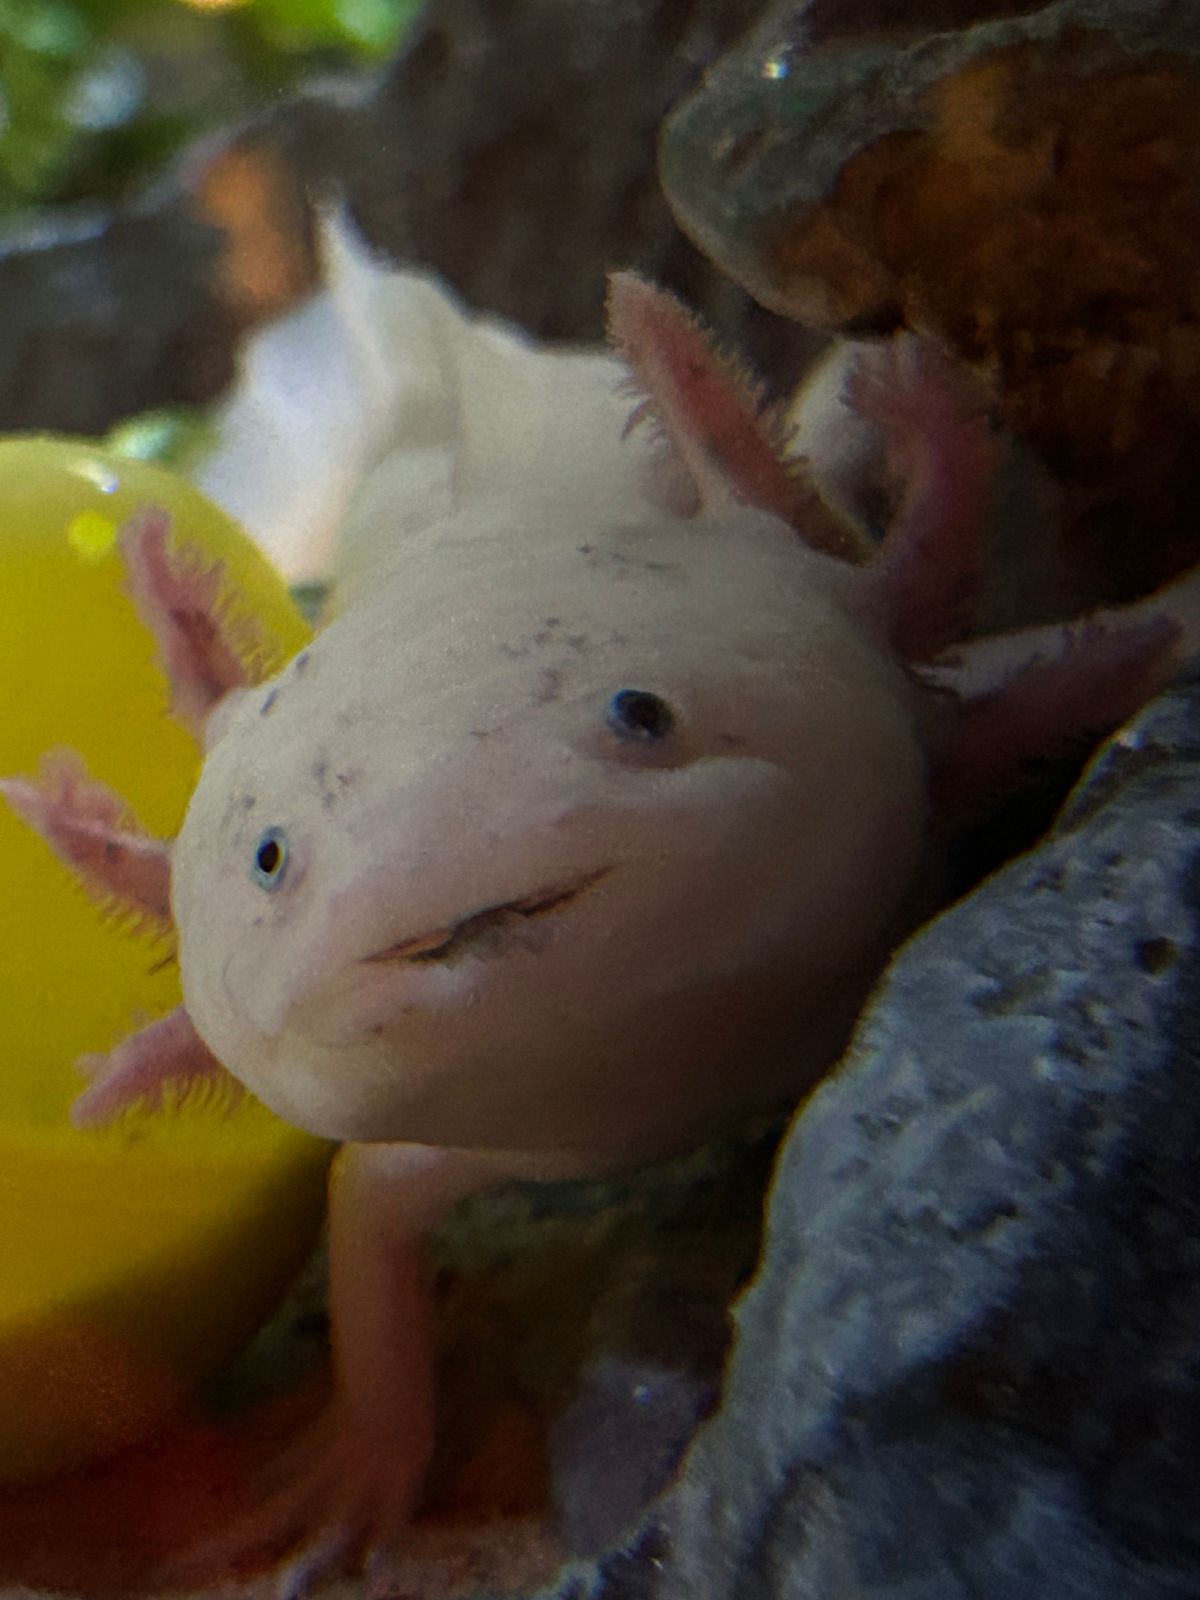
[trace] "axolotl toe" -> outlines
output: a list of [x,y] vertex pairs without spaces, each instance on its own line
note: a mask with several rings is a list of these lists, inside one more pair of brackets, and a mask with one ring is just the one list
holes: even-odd
[[272,1557],[307,1540],[293,1589],[398,1536],[419,1492],[434,1427],[420,1240],[461,1196],[502,1179],[589,1172],[688,1146],[745,1108],[797,1097],[834,1061],[885,955],[929,900],[938,808],[1012,781],[1025,757],[1121,717],[1170,669],[1172,628],[1092,629],[1058,660],[1035,663],[969,705],[928,687],[917,669],[970,625],[995,448],[982,399],[933,351],[903,340],[858,377],[849,399],[881,428],[899,489],[893,529],[878,553],[828,510],[787,453],[752,388],[673,300],[627,274],[612,289],[613,339],[662,435],[660,456],[601,498],[572,495],[568,472],[504,498],[465,497],[442,522],[406,538],[303,654],[271,681],[257,683],[223,641],[215,590],[173,553],[152,514],[125,536],[131,579],[183,708],[205,732],[208,755],[181,833],[172,847],[141,839],[112,796],[61,769],[6,790],[95,889],[161,921],[168,877],[186,1008],[115,1051],[82,1105],[95,1121],[171,1082],[228,1074],[294,1124],[345,1143],[331,1183],[331,1289],[336,1387],[334,1407],[287,1480],[205,1553],[210,1562]]

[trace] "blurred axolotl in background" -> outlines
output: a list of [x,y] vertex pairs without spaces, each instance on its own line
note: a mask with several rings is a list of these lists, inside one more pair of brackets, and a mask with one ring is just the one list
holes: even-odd
[[330,1410],[255,1507],[206,1553],[215,1566],[304,1550],[287,1579],[293,1590],[398,1540],[418,1497],[434,1437],[429,1323],[421,1241],[463,1196],[507,1180],[589,1174],[686,1149],[748,1110],[798,1099],[839,1055],[863,999],[892,947],[937,900],[939,843],[959,820],[1021,782],[1025,763],[1113,726],[1171,674],[1180,646],[1176,624],[1142,610],[1013,649],[973,699],[954,691],[954,668],[933,664],[971,626],[995,450],[983,397],[935,351],[910,338],[886,347],[853,378],[850,401],[880,428],[898,491],[890,532],[878,550],[826,506],[740,373],[674,300],[628,274],[611,286],[611,335],[660,437],[639,430],[623,447],[634,466],[602,496],[562,461],[495,491],[477,462],[456,461],[443,516],[386,549],[312,645],[273,680],[257,683],[221,619],[218,577],[172,547],[165,518],[151,508],[123,537],[132,590],[159,643],[175,706],[204,739],[208,756],[180,836],[171,844],[144,836],[119,800],[61,757],[3,790],[98,894],[177,934],[185,1004],[96,1062],[77,1115],[96,1123],[177,1087],[232,1078],[297,1126],[342,1142],[329,1190],[335,1390]]

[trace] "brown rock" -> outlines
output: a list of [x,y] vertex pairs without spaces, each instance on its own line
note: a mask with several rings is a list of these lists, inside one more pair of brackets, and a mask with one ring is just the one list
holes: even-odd
[[851,334],[906,326],[932,333],[995,380],[1004,418],[1064,490],[1061,593],[1047,595],[1045,610],[1059,612],[1148,590],[1200,557],[1200,290],[1200,14],[1195,6],[1130,0],[1067,0],[1040,8],[992,5],[987,21],[970,21],[983,8],[942,4],[932,30],[919,13],[878,0],[864,9],[825,2],[774,12],[674,115],[663,135],[663,173],[678,212],[701,245],[773,307],[822,328]]

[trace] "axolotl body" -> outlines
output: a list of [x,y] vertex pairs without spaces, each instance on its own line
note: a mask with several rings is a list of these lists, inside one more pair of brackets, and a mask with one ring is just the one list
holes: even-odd
[[1153,624],[1091,634],[963,707],[913,670],[963,632],[976,584],[993,447],[983,409],[930,351],[902,342],[858,385],[854,401],[880,424],[902,492],[881,553],[826,509],[772,432],[752,389],[671,298],[626,275],[613,285],[613,335],[663,433],[661,455],[602,500],[571,495],[569,477],[494,500],[475,498],[395,550],[307,650],[270,682],[257,682],[222,629],[217,580],[171,548],[163,518],[149,512],[124,538],[133,591],[160,644],[179,712],[204,734],[207,758],[179,838],[170,846],[142,835],[116,799],[63,761],[4,790],[96,890],[177,931],[185,1007],[134,1036],[100,1064],[80,1114],[98,1121],[165,1086],[228,1073],[292,1123],[344,1143],[331,1178],[331,1291],[336,1389],[332,1409],[274,1489],[208,1555],[277,1554],[308,1539],[295,1586],[400,1534],[425,1472],[434,1426],[420,1241],[461,1196],[499,1181],[592,1172],[687,1147],[743,1109],[797,1097],[834,1061],[885,955],[927,902],[938,808],[1009,781],[1026,755],[1055,747],[1065,733],[1118,720],[1169,669],[1172,629]]

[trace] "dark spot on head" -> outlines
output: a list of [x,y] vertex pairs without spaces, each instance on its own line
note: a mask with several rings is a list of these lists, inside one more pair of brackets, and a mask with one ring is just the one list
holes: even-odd
[[342,781],[341,773],[337,774],[338,786],[335,790],[330,778],[330,765],[321,754],[312,765],[312,775],[317,781],[317,786],[322,794],[322,803],[326,811],[331,811],[338,800],[338,789],[344,789],[346,782]]
[[559,666],[542,669],[533,696],[533,704],[538,705],[548,704],[560,698],[562,692],[563,672]]
[[544,619],[546,628],[554,628],[560,625],[561,619],[557,616],[551,616]]
[[1134,948],[1135,960],[1142,970],[1154,976],[1160,975],[1171,967],[1178,958],[1178,950],[1173,940],[1160,936],[1139,941]]
[[732,748],[743,748],[746,744],[746,740],[743,735],[722,731],[718,736],[718,742],[727,747]]
[[253,810],[257,803],[256,795],[243,791],[234,791],[227,796],[221,820],[221,827],[224,832],[239,832],[242,826],[242,817]]
[[598,546],[589,543],[576,548],[584,555],[589,569],[603,573],[616,582],[626,581],[635,576],[643,565],[641,558],[609,544]]
[[265,716],[273,709],[278,697],[278,689],[272,689],[267,696],[260,708],[260,715]]
[[110,839],[105,844],[104,850],[105,858],[109,863],[114,864],[120,861],[123,853],[120,844],[115,841]]
[[573,634],[566,637],[565,641],[568,647],[573,650],[578,652],[583,650],[587,645],[589,641],[589,636],[585,634]]
[[320,755],[313,763],[311,769],[312,775],[319,789],[323,807],[328,810],[332,808],[337,798],[337,791],[330,782],[330,770],[328,760]]

